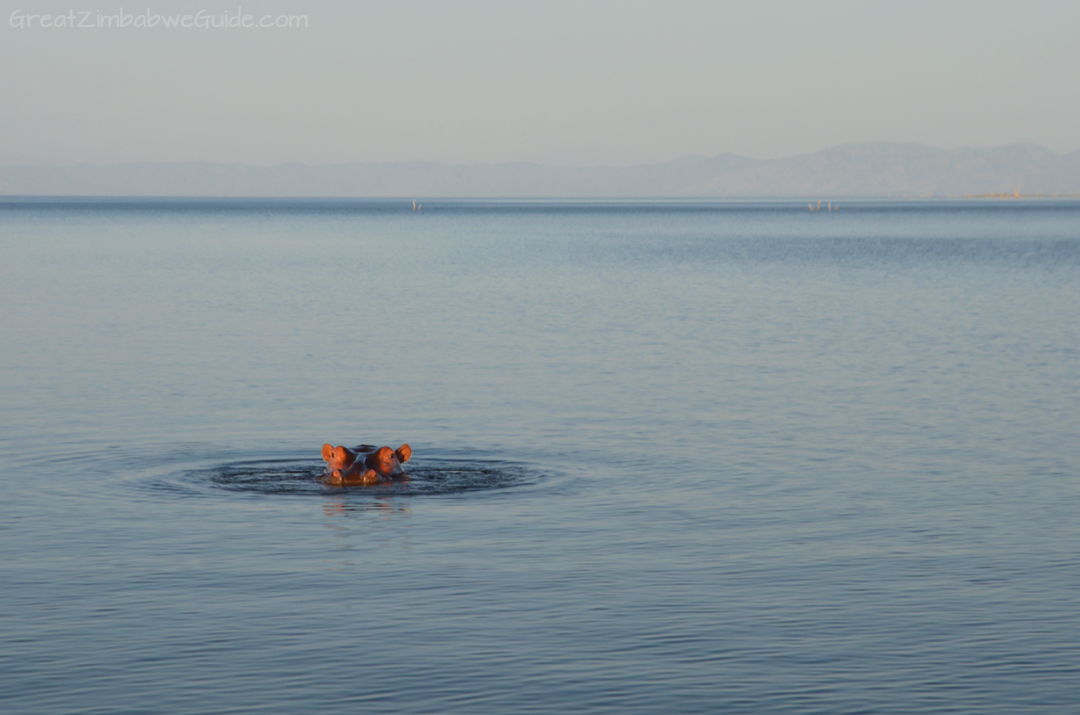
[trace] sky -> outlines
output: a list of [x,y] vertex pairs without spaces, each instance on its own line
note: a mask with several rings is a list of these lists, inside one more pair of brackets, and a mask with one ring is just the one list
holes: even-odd
[[[112,2],[108,0],[0,1],[0,166],[99,164],[145,161],[202,161],[264,165],[417,160],[469,164],[520,161],[567,165],[630,165],[729,152],[764,159],[807,153],[850,142],[916,142],[943,148],[981,147],[1030,141],[1062,154],[1080,149],[1080,93],[1075,79],[1080,60],[1080,4],[1074,0],[1035,2],[787,2],[524,0],[509,2],[397,0],[390,2]],[[144,27],[132,19],[125,28],[97,27],[97,16],[193,16],[201,14],[207,23],[229,17],[276,24],[280,15],[304,16],[307,27],[189,28]],[[45,27],[32,15],[63,15],[80,27]]]

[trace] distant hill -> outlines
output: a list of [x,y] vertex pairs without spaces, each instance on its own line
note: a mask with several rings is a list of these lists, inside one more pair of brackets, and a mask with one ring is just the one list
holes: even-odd
[[366,162],[326,165],[286,164],[269,167],[201,162],[143,163],[57,167],[0,167],[0,195],[69,196],[512,197],[809,197],[960,196],[967,194],[1013,193],[1016,186],[1022,194],[1080,194],[1080,150],[1061,156],[1036,145],[1019,144],[983,149],[942,150],[923,145],[880,142],[842,145],[814,153],[773,160],[759,160],[727,153],[712,157],[687,157],[663,163],[622,167],[569,167],[522,163],[455,165],[426,162]]

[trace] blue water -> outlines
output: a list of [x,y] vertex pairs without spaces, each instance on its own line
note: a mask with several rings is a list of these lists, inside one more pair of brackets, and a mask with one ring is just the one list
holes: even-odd
[[[1080,202],[850,202],[831,213],[785,202],[421,202],[279,201],[7,201],[0,204],[0,703],[4,713],[298,712],[857,713],[1075,713],[1080,696]],[[334,489],[317,483],[322,443],[412,445],[411,481],[387,487]]]

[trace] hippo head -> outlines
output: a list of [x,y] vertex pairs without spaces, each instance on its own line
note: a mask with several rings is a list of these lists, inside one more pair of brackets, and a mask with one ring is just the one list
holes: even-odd
[[354,450],[341,446],[336,447],[330,444],[323,444],[322,455],[327,464],[323,479],[332,484],[353,483],[367,484],[379,482],[379,478],[402,474],[401,464],[408,461],[411,456],[411,448],[407,444],[394,451],[388,447],[376,448],[366,445],[362,445]]
[[327,468],[329,471],[340,470],[346,470],[356,461],[357,453],[343,446],[339,446],[335,447],[329,444],[324,444],[322,448],[322,457],[327,463]]
[[396,450],[392,450],[388,447],[382,447],[368,454],[365,460],[365,466],[382,476],[389,476],[401,472],[401,464],[407,461],[411,455],[411,449],[407,444]]

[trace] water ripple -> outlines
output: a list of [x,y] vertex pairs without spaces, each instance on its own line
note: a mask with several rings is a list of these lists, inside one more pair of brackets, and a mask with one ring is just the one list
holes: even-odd
[[319,481],[325,464],[307,459],[260,459],[235,461],[194,469],[152,481],[152,489],[177,493],[212,490],[267,496],[300,496],[339,493],[371,497],[448,495],[510,488],[537,483],[543,475],[523,465],[500,460],[465,460],[436,459],[418,460],[409,465],[405,476],[388,484],[340,487],[326,485]]

